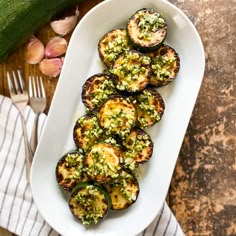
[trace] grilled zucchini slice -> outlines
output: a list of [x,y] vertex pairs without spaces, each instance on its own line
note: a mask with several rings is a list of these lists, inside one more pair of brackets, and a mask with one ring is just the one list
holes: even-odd
[[115,61],[120,55],[126,51],[126,50],[131,49],[131,47],[128,43],[127,33],[125,29],[113,29],[104,35],[99,41],[98,46],[98,50],[100,58],[105,65],[109,68],[113,65]]
[[160,47],[166,37],[167,33],[167,24],[165,18],[162,17],[156,10],[148,8],[144,8],[139,10],[132,15],[128,21],[127,26],[127,34],[133,47],[138,50],[145,52],[148,51],[152,51]]
[[109,135],[112,134],[118,135],[122,138],[126,136],[134,126],[136,122],[136,110],[134,106],[127,98],[119,96],[116,96],[106,101],[100,109],[97,115],[98,116],[98,120],[101,126],[105,129],[105,133]]
[[133,174],[129,173],[126,171],[122,170],[122,171],[118,178],[117,178],[111,183],[105,185],[106,188],[111,198],[111,209],[116,210],[120,210],[125,209],[132,205],[137,199],[139,194],[139,184],[137,179]]
[[107,214],[110,208],[111,204],[111,200],[109,195],[105,189],[99,186],[89,183],[85,182],[77,185],[73,190],[71,196],[69,200],[69,207],[73,215],[82,222],[83,225],[88,226],[95,224],[98,224]]
[[89,151],[86,155],[84,159],[84,165],[86,172],[86,173],[91,180],[96,181],[101,183],[105,183],[110,181],[118,176],[121,168],[120,165],[121,153],[117,146],[112,145],[108,143],[102,142],[93,145]]
[[113,77],[116,76],[110,73],[100,73],[92,76],[87,79],[83,86],[82,93],[82,100],[84,104],[88,109],[93,110],[97,109],[98,108],[112,95],[117,94],[117,91],[115,86],[113,82]]
[[149,88],[144,90],[136,96],[136,98],[133,102],[135,103],[137,111],[137,114],[138,126],[143,129],[153,125],[161,120],[162,117],[164,112],[165,106],[164,101],[162,97],[156,90]]
[[116,88],[121,91],[134,92],[140,91],[144,89],[148,84],[149,82],[149,78],[151,73],[151,69],[150,65],[151,61],[150,57],[146,56],[143,54],[139,52],[134,50],[129,50],[131,51],[126,51],[126,53],[121,55],[115,62],[110,72],[116,75],[115,80]]
[[73,130],[73,138],[75,143],[77,147],[82,149],[86,152],[94,142],[96,142],[101,136],[103,132],[99,124],[96,116],[88,114],[81,117],[77,120]]
[[119,138],[116,136],[109,135],[105,135],[101,137],[101,141],[106,143],[119,147],[117,148],[121,148],[121,144]]
[[85,174],[83,170],[83,162],[84,156],[82,152],[78,151],[71,151],[73,152],[69,152],[62,157],[58,162],[56,168],[56,178],[60,186],[65,190],[70,191],[79,183],[88,179]]
[[123,154],[123,161],[124,167],[130,169],[130,170],[134,170],[138,165],[147,161],[151,158],[153,151],[153,143],[148,133],[147,133],[143,130],[138,128],[134,128],[127,137],[123,140],[122,144],[126,149],[126,150]]
[[154,85],[159,87],[167,84],[173,81],[176,77],[179,71],[180,67],[180,59],[175,49],[169,46],[164,44],[159,49],[154,51],[147,54],[146,55],[150,56],[152,60],[151,65],[152,73],[150,79],[150,84]]

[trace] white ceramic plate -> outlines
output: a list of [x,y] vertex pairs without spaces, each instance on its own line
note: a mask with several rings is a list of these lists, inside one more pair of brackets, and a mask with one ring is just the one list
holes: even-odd
[[[125,235],[129,236],[137,234],[150,224],[158,212],[165,199],[178,155],[193,108],[196,100],[203,76],[205,63],[203,46],[196,30],[188,18],[177,8],[165,0],[108,0],[99,4],[87,13],[77,26],[70,41],[64,64],[55,93],[46,124],[34,160],[31,173],[31,183],[33,196],[39,210],[47,222],[56,230],[63,235],[101,235],[106,236]],[[140,179],[140,194],[136,203],[126,210],[112,213],[100,224],[90,229],[85,229],[72,215],[68,207],[67,199],[56,182],[55,169],[57,162],[64,153],[75,148],[72,137],[72,132],[75,120],[85,112],[81,102],[81,91],[83,83],[89,76],[103,71],[104,67],[99,59],[97,51],[97,43],[101,36],[113,28],[124,26],[131,15],[137,10],[144,7],[155,8],[165,17],[168,23],[168,34],[166,43],[175,48],[179,54],[181,62],[181,68],[175,81],[159,90],[165,101],[166,109],[162,120],[148,131],[155,143],[154,153],[151,159],[143,168],[143,175]]]

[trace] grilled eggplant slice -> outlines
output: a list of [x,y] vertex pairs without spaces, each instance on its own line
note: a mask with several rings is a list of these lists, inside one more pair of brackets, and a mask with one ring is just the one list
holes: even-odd
[[137,179],[133,174],[129,173],[126,171],[122,170],[122,171],[118,178],[117,178],[111,183],[105,185],[106,188],[111,198],[111,209],[116,210],[120,210],[125,209],[132,205],[137,199],[139,194],[139,184]]
[[153,125],[161,120],[162,117],[164,112],[165,106],[164,101],[162,97],[156,90],[149,88],[145,89],[141,93],[137,94],[136,99],[132,102],[134,102],[137,110],[137,114],[138,126],[143,129]]
[[98,120],[101,126],[105,129],[105,133],[108,135],[113,134],[118,135],[122,138],[126,136],[134,126],[136,122],[136,110],[134,106],[127,98],[119,96],[116,96],[106,101],[100,109],[97,115],[98,116]]
[[118,176],[121,168],[120,165],[121,153],[117,146],[112,145],[104,142],[100,142],[93,145],[89,151],[86,155],[84,159],[84,166],[86,170],[86,173],[91,180],[96,181],[101,183],[105,183],[110,181]]
[[89,183],[85,182],[77,185],[73,190],[71,196],[69,200],[69,207],[73,215],[81,221],[83,225],[88,226],[95,224],[98,224],[107,214],[110,208],[111,204],[111,200],[109,195],[105,189],[99,186]]
[[96,142],[101,136],[103,132],[99,124],[96,116],[87,114],[81,117],[77,120],[73,130],[73,138],[75,143],[77,147],[82,149],[86,152],[94,142]]
[[83,86],[82,93],[82,100],[84,104],[88,109],[93,110],[97,109],[98,108],[112,95],[118,94],[115,86],[113,82],[113,77],[116,76],[110,73],[100,73],[92,76],[87,79]]
[[152,51],[156,49],[161,46],[161,45],[165,39],[167,34],[167,23],[164,17],[161,16],[156,10],[148,8],[144,8],[139,10],[132,15],[128,21],[127,26],[127,33],[128,37],[130,40],[130,42],[135,49],[143,52]]
[[70,191],[79,183],[88,179],[85,174],[83,170],[83,162],[84,156],[82,152],[77,150],[75,151],[69,152],[62,157],[57,164],[56,169],[56,178],[60,186],[65,190]]
[[104,35],[99,41],[98,46],[98,50],[100,58],[105,65],[109,68],[113,65],[116,59],[127,50],[132,48],[131,47],[128,43],[127,33],[125,29],[113,29]]
[[143,54],[139,52],[134,50],[130,50],[120,56],[115,62],[110,72],[116,75],[115,80],[116,88],[121,91],[131,92],[135,92],[143,90],[148,84],[151,73],[151,69],[150,65],[151,61],[150,57],[146,56]]
[[127,137],[123,140],[122,144],[126,149],[126,150],[123,154],[123,161],[124,167],[133,170],[140,164],[146,162],[151,158],[153,151],[153,143],[148,133],[147,133],[143,130],[138,128],[134,128]]
[[152,60],[151,64],[152,72],[150,79],[150,84],[159,87],[167,84],[173,81],[176,77],[179,71],[180,67],[180,59],[177,53],[173,48],[169,46],[164,44],[159,49],[152,52],[145,54],[149,56],[150,56]]

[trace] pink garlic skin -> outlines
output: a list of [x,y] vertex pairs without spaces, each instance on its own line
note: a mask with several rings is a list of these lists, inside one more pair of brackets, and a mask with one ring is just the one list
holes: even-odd
[[40,62],[39,67],[40,71],[45,75],[46,75],[50,77],[56,77],[60,74],[63,64],[63,62],[64,58],[51,58],[49,59],[44,59]]
[[78,15],[79,17],[79,11],[77,6],[75,13],[75,15],[70,16],[57,20],[51,22],[50,25],[54,32],[62,36],[64,36],[70,33],[75,27],[77,23]]
[[25,59],[28,64],[36,64],[40,62],[43,59],[44,55],[44,46],[42,42],[36,37],[34,36],[32,36],[29,41],[27,45],[26,46]]
[[58,36],[54,36],[56,37],[51,38],[46,45],[44,54],[46,58],[54,58],[62,55],[66,53],[67,48],[68,44],[66,40],[66,39],[63,38]]

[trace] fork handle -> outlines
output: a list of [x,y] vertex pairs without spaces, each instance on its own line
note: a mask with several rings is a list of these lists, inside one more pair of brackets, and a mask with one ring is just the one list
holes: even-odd
[[25,147],[26,166],[26,178],[28,182],[29,184],[30,182],[30,170],[32,162],[33,156],[33,154],[31,148],[29,144],[28,137],[24,117],[21,113],[20,118],[21,116],[21,121],[23,130],[23,134]]
[[38,143],[38,125],[39,113],[38,115],[36,112],[35,117],[33,125],[31,137],[30,142],[31,149],[34,154]]

